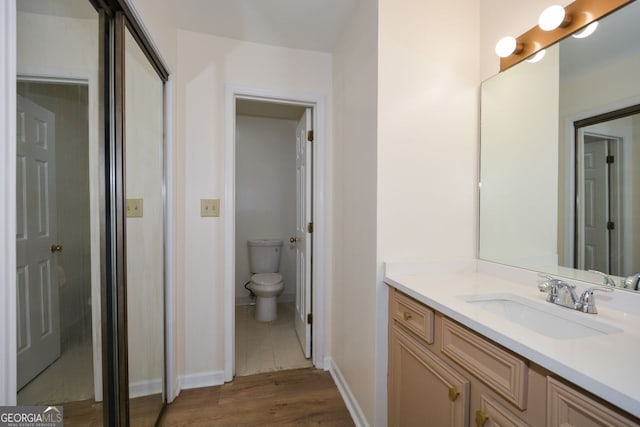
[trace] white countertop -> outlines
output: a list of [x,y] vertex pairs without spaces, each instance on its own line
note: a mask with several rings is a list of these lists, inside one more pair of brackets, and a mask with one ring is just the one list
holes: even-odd
[[[587,314],[554,305],[545,301],[545,294],[538,292],[535,274],[530,272],[520,275],[527,280],[513,280],[518,274],[511,274],[506,277],[479,271],[474,263],[447,273],[443,268],[428,269],[402,268],[386,264],[385,282],[403,292],[479,333],[626,411],[640,418],[640,318],[639,314],[613,308],[602,294],[595,294],[603,300],[598,305],[598,314]],[[623,329],[617,333],[580,338],[555,339],[533,331],[526,327],[505,319],[477,305],[466,302],[461,295],[509,293],[540,303],[548,304],[551,308],[562,312],[561,316],[584,316]],[[588,287],[578,284],[578,291]]]

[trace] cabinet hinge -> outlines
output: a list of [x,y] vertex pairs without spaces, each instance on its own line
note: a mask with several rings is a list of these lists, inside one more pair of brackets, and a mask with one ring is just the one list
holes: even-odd
[[310,222],[307,227],[307,232],[311,234],[313,233],[313,224],[314,223]]
[[312,313],[308,313],[307,318],[307,322],[308,324],[312,324],[313,320],[313,318]]
[[615,230],[615,223],[611,221],[608,221],[607,224],[607,230]]
[[307,135],[307,140],[311,142],[315,141],[314,140],[314,131],[312,130],[308,130]]
[[614,156],[612,155],[607,155],[606,158],[606,162],[607,164],[611,164],[614,163]]

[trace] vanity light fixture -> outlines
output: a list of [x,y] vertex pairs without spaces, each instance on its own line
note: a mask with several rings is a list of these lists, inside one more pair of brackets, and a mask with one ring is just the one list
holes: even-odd
[[[576,32],[584,29],[584,33],[578,32],[577,37],[584,37],[593,30],[585,29],[594,22],[623,6],[636,0],[576,0],[565,6],[553,6],[543,11],[539,24],[517,37],[515,42],[511,39],[508,43],[500,41],[496,47],[496,52],[500,58],[500,70],[503,71],[518,63],[531,57],[539,51]],[[551,25],[546,25],[547,15],[556,16]],[[513,51],[498,49],[503,43],[507,44]]]
[[507,36],[500,39],[496,45],[495,50],[496,54],[501,58],[505,58],[511,55],[520,53],[523,49],[523,45],[518,43],[514,37],[510,36]]
[[543,59],[546,53],[546,49],[542,49],[532,56],[529,58],[525,60],[530,63],[534,63],[538,62]]
[[572,37],[580,39],[585,38],[589,36],[594,33],[597,28],[598,24],[598,21],[593,22],[583,29],[573,34]]
[[557,5],[553,5],[545,9],[541,14],[538,21],[538,26],[544,31],[550,31],[554,30],[559,27],[563,28],[568,26],[572,21],[572,15],[566,13],[565,9],[561,6]]

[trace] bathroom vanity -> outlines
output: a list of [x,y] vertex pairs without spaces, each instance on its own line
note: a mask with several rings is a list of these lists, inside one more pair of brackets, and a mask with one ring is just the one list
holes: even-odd
[[[448,271],[403,265],[386,266],[385,281],[389,286],[388,426],[432,425],[437,426],[636,426],[640,425],[640,375],[631,362],[640,349],[639,315],[616,305],[610,295],[599,295],[599,314],[589,314],[567,309],[547,302],[536,286],[537,275],[533,272],[477,261]],[[577,283],[578,290],[588,286]]]

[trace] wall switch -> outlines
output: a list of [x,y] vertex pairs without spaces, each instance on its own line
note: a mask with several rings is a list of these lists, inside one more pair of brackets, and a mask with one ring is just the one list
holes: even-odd
[[220,199],[201,199],[201,217],[220,217]]
[[143,199],[140,198],[136,199],[126,199],[126,216],[130,218],[137,217],[143,217]]

